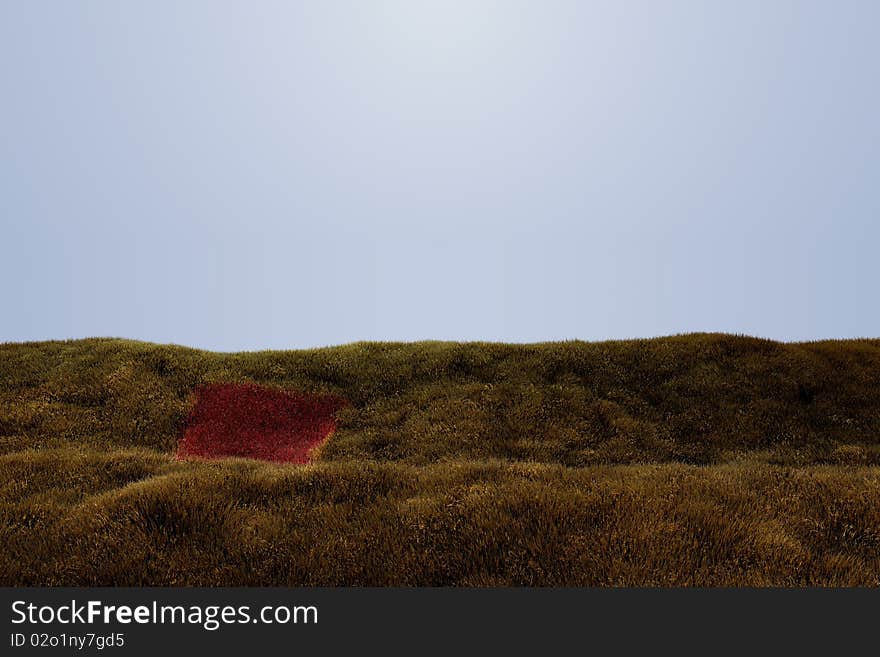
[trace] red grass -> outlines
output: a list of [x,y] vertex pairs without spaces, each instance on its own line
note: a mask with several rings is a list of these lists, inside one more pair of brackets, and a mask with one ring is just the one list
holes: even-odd
[[334,413],[348,403],[338,396],[310,394],[276,390],[251,384],[215,384],[196,388],[197,400],[187,419],[186,426],[178,448],[177,458],[196,457],[207,458],[242,457],[281,462],[307,463],[313,450],[327,440],[336,428]]

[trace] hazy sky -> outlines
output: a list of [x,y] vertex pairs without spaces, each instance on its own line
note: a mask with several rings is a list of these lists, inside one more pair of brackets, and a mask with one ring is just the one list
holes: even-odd
[[880,1],[508,1],[64,2],[2,0],[0,15],[0,341],[112,335],[225,350],[318,346],[367,339],[545,340],[621,338],[706,330],[745,333],[787,340],[880,335]]

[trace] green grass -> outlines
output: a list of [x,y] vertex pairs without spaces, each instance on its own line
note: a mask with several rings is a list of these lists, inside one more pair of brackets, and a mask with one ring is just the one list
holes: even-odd
[[[702,334],[638,341],[512,345],[481,343],[361,343],[317,350],[225,354],[111,339],[0,345],[0,584],[409,585],[880,585],[880,339],[790,344],[726,335]],[[250,461],[178,462],[172,457],[195,385],[223,380],[343,394],[353,405],[339,414],[340,427],[311,466],[280,465]]]

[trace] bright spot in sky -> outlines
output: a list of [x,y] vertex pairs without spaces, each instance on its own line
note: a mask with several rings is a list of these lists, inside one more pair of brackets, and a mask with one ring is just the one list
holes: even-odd
[[398,56],[413,60],[412,64],[441,69],[467,67],[475,57],[498,46],[501,20],[509,20],[499,3],[461,0],[427,0],[416,2],[405,0],[386,0],[369,6],[369,11],[374,14],[378,37],[384,40],[387,47],[397,51]]

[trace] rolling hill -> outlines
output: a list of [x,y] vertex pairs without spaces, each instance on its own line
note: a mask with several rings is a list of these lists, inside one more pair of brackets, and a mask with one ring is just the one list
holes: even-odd
[[[224,354],[117,339],[2,344],[0,351],[0,585],[528,585],[697,586],[880,585],[880,339],[790,344],[723,334],[697,334],[645,340],[512,345],[489,343],[362,343],[312,350]],[[333,434],[302,465],[236,457],[203,459],[181,447],[202,390],[265,390],[297,399],[341,399],[332,416]],[[285,398],[266,411],[271,419],[283,407],[298,427],[297,406]],[[322,415],[322,437],[331,425]]]

